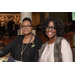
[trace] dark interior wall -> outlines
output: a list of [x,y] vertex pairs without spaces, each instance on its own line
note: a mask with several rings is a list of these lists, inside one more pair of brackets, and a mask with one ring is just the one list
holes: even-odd
[[[60,18],[64,23],[64,21],[68,22],[68,12],[49,12],[49,17],[55,17]],[[40,22],[42,22],[45,18],[45,13],[43,12],[41,13],[40,14]]]
[[46,13],[42,12],[40,14],[40,24],[45,18],[45,14]]
[[64,23],[64,21],[68,22],[68,12],[49,12],[49,17],[56,17],[61,19],[61,21],[62,19]]
[[20,12],[0,12],[0,14],[20,14]]

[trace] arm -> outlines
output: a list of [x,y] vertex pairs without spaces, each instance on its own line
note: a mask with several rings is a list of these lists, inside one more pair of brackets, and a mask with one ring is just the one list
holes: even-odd
[[11,52],[13,46],[17,40],[17,38],[14,39],[14,40],[7,45],[1,49],[0,50],[0,57],[4,56],[10,52]]
[[69,43],[64,39],[63,39],[61,43],[61,50],[62,58],[62,62],[72,62],[73,60],[72,51]]

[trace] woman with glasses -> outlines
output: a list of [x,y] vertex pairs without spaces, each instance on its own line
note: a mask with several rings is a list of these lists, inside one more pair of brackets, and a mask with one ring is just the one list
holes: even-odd
[[49,40],[45,43],[44,43],[39,51],[39,62],[72,62],[73,61],[71,48],[69,43],[68,40],[67,40],[64,38],[63,37],[65,33],[64,30],[64,25],[61,19],[55,18],[49,18],[51,17],[47,18],[41,23],[42,29],[42,30],[44,34]]
[[43,43],[41,39],[34,35],[32,32],[33,26],[32,28],[32,23],[31,19],[26,17],[26,18],[23,19],[22,24],[22,29],[23,35],[16,36],[18,37],[16,38],[10,43],[6,46],[0,50],[0,57],[1,57],[9,53],[10,51],[11,53],[10,54],[14,59],[15,60],[27,62],[37,62],[39,57],[39,51],[38,51],[40,48],[42,44]]

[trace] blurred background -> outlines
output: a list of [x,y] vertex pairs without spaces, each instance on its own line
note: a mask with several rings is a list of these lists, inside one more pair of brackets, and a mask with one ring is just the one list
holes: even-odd
[[[43,40],[43,42],[46,42],[48,39],[44,37],[41,31],[41,23],[45,18],[50,17],[55,17],[60,18],[63,22],[63,23],[65,26],[65,33],[64,37],[70,41],[71,48],[72,47],[74,47],[75,45],[75,12],[0,12],[0,43],[3,43],[4,45],[4,46],[11,42],[13,39],[17,37],[17,35],[22,35],[21,25],[22,21],[23,18],[28,17],[32,19],[33,29],[33,33],[37,36]],[[11,29],[11,25],[13,25],[12,33],[11,30],[8,29]]]

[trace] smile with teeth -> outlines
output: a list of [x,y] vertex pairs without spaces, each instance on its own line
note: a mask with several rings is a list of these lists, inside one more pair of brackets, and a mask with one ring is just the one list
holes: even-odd
[[52,35],[52,32],[48,32],[48,35]]

